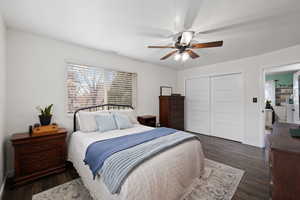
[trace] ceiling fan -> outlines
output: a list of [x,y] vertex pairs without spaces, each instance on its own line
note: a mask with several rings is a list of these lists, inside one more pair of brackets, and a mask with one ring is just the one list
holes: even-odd
[[194,31],[184,31],[176,34],[174,35],[179,37],[175,38],[175,42],[174,45],[158,46],[148,46],[148,48],[167,48],[176,49],[161,58],[160,59],[160,60],[164,60],[168,58],[173,55],[175,55],[174,59],[177,61],[182,57],[182,61],[186,61],[189,57],[193,59],[199,58],[200,56],[192,50],[195,49],[204,48],[219,47],[223,46],[223,41],[216,41],[204,43],[193,43],[192,40],[195,35],[196,35]]

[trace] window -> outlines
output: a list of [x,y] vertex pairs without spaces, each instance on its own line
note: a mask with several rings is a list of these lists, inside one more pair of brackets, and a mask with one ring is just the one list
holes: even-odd
[[73,113],[76,109],[84,107],[97,105],[104,104],[119,104],[136,106],[137,75],[136,73],[123,72],[101,68],[82,65],[68,64],[67,69],[67,99],[68,113]]

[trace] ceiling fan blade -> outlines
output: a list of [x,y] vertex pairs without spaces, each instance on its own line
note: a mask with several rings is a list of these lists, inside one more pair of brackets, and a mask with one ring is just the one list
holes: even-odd
[[148,48],[176,48],[173,46],[148,46]]
[[197,17],[199,13],[200,7],[201,9],[201,3],[202,5],[203,1],[195,0],[197,1],[190,0],[189,2],[189,6],[187,12],[185,16],[184,22],[184,26],[185,30],[187,30],[192,29],[192,28]]
[[177,52],[178,52],[178,50],[174,50],[176,51],[173,51],[169,53],[160,59],[160,60],[164,60],[168,58]]
[[175,3],[174,7],[175,13],[175,30],[176,32],[180,32],[191,29],[198,14],[201,7],[201,5],[203,2],[199,0],[175,0],[174,3]]
[[147,27],[141,26],[137,29],[140,30],[138,33],[140,35],[153,38],[168,39],[169,37],[169,39],[173,37],[174,33],[175,32],[169,31],[171,30],[157,28],[151,27]]
[[198,54],[191,50],[186,50],[187,54],[188,53],[190,57],[194,59],[200,57]]
[[192,43],[191,48],[208,48],[215,47],[219,47],[223,46],[223,41],[217,41],[213,42],[203,43],[193,44]]

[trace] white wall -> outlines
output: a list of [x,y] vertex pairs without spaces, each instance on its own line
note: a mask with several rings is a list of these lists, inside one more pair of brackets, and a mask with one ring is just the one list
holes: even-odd
[[[262,74],[263,69],[266,68],[300,62],[300,45],[288,48],[258,56],[246,58],[238,60],[221,63],[193,68],[184,70],[178,72],[177,84],[177,88],[178,92],[184,94],[184,80],[189,77],[194,77],[206,75],[210,75],[226,73],[242,72],[244,77],[245,113],[245,128],[244,143],[256,146],[264,146],[262,120],[263,115],[261,111],[261,107],[263,99],[263,91],[261,87],[263,87]],[[252,100],[253,97],[258,97],[258,103],[253,103]]]
[[158,97],[161,85],[169,85],[175,88],[176,84],[177,72],[171,69],[141,62],[136,61],[120,56],[98,51],[51,39],[15,30],[8,29],[7,34],[7,62],[8,66],[7,73],[7,87],[8,91],[7,98],[8,105],[7,120],[7,130],[9,134],[22,131],[27,131],[29,125],[38,122],[38,114],[35,107],[39,105],[54,104],[54,121],[67,128],[72,129],[72,117],[66,115],[66,102],[65,79],[66,61],[72,61],[81,64],[85,64],[113,69],[130,72],[135,72],[138,74],[137,107],[138,114],[151,114],[158,115],[159,111]]
[[[6,28],[3,20],[0,13],[0,190],[1,188],[4,176],[4,160],[5,162],[4,154],[4,150],[5,130],[5,111],[6,81],[5,77],[6,73],[6,45]],[[1,199],[1,195],[0,193],[0,197]]]

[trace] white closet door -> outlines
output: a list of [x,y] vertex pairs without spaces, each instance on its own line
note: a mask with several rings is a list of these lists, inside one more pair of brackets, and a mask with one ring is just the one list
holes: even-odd
[[185,93],[186,98],[185,100],[186,104],[185,121],[185,129],[193,132],[205,134],[210,134],[210,81],[209,77],[205,77],[201,78],[190,79],[186,80]]
[[233,75],[228,75],[212,77],[211,80],[212,104],[211,109],[212,113],[211,118],[212,122],[211,124],[212,132],[211,130],[212,135],[223,138],[238,141],[242,141],[242,136],[244,131],[243,124],[243,85],[242,81],[241,74],[231,74]]

